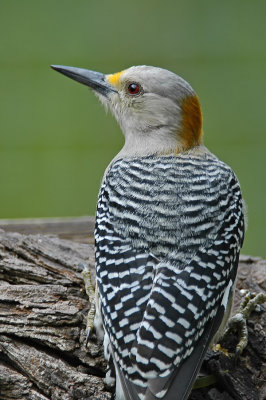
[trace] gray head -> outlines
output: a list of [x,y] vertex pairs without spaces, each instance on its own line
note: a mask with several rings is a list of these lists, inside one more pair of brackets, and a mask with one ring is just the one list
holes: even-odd
[[191,148],[200,144],[202,139],[202,119],[200,106],[198,98],[189,84],[179,76],[167,70],[150,66],[134,66],[118,73],[107,75],[93,71],[78,68],[61,66],[51,66],[56,70],[92,88],[102,102],[114,115],[120,125],[125,137],[125,145],[120,154],[125,156],[177,153]]

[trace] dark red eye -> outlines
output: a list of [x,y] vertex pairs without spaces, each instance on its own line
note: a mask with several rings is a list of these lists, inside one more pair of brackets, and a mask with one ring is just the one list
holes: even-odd
[[129,93],[129,94],[134,95],[138,94],[140,91],[140,85],[136,83],[132,83],[128,85],[127,89]]

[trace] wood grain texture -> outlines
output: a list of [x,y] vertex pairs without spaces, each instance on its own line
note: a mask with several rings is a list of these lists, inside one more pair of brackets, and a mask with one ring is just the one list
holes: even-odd
[[[105,385],[104,378],[105,364],[102,347],[93,334],[86,349],[85,344],[86,315],[89,309],[89,301],[86,295],[81,274],[83,263],[87,264],[92,272],[93,279],[95,279],[94,254],[93,245],[41,234],[24,234],[0,230],[0,400],[22,399],[47,400],[71,399],[112,400],[112,390]],[[207,374],[214,374],[217,381],[215,385],[193,391],[190,400],[214,400],[233,399],[262,400],[266,394],[265,377],[266,341],[265,335],[266,322],[264,306],[260,306],[257,312],[253,312],[248,322],[249,344],[237,363],[221,353],[209,352],[204,362],[203,368]],[[235,300],[235,308],[241,300],[240,290],[244,288],[255,292],[266,291],[266,263],[263,259],[241,256]],[[236,342],[236,335],[232,334],[227,345],[230,350]]]
[[0,219],[0,229],[3,229],[7,232],[16,232],[24,234],[54,234],[61,238],[69,239],[85,243],[94,243],[94,227],[95,221],[94,217],[86,216],[82,217],[72,217],[56,218],[12,219]]

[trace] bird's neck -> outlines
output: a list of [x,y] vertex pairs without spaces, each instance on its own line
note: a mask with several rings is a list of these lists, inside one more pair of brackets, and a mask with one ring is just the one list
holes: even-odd
[[155,128],[157,129],[147,132],[126,132],[125,137],[125,143],[122,149],[117,155],[115,159],[121,158],[150,156],[154,154],[158,155],[177,154],[191,149],[191,148],[202,144],[201,142],[197,143],[184,141],[182,137],[175,131],[169,130],[169,127],[162,126]]

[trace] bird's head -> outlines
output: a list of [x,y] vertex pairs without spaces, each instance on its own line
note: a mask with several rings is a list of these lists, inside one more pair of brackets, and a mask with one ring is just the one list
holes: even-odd
[[122,151],[125,156],[138,155],[178,153],[200,145],[202,141],[202,115],[199,101],[197,96],[189,84],[179,76],[167,70],[150,66],[135,66],[115,74],[104,74],[84,69],[71,67],[53,65],[52,68],[73,79],[90,87],[97,95],[105,106],[111,110],[120,125],[125,137],[125,145]]

